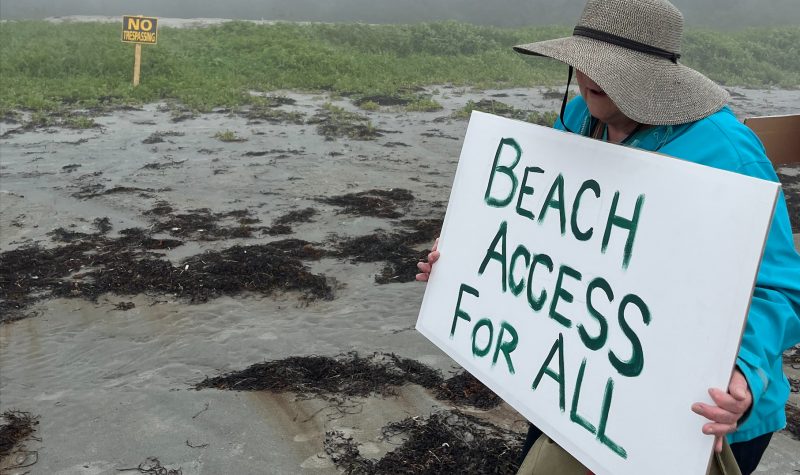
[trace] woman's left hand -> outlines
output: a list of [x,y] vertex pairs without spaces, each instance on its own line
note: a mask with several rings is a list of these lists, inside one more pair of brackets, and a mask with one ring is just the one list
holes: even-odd
[[714,450],[718,453],[722,451],[724,436],[735,431],[742,416],[752,407],[753,398],[746,379],[739,369],[735,368],[730,380],[727,392],[716,388],[709,389],[709,393],[716,406],[698,402],[692,405],[692,411],[712,421],[705,424],[702,429],[703,433],[715,436]]

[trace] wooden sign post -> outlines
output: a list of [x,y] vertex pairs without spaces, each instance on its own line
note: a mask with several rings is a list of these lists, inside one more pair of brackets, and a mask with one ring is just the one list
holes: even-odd
[[706,420],[689,409],[694,402],[711,402],[707,389],[727,387],[749,307],[756,275],[779,189],[778,184],[496,116],[473,111],[459,162],[439,244],[441,255],[429,279],[416,328],[597,475],[674,474],[705,475],[711,456],[713,439],[700,431]]
[[133,77],[133,83],[134,87],[138,86],[140,82],[141,55],[141,44],[137,43],[135,46],[134,72]]
[[123,16],[122,42],[131,43],[135,43],[135,51],[133,81],[133,87],[139,86],[140,81],[141,58],[142,50],[142,44],[157,44],[157,18],[138,16]]

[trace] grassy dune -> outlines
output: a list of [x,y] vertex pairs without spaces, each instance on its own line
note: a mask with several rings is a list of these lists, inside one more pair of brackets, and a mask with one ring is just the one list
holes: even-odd
[[[322,90],[354,95],[385,93],[424,85],[451,84],[460,86],[499,87],[564,84],[567,69],[555,61],[523,57],[512,52],[510,45],[570,34],[567,27],[504,28],[484,27],[452,22],[409,25],[314,24],[287,23],[265,26],[236,21],[215,27],[190,29],[161,28],[158,45],[143,47],[142,86],[131,88],[133,45],[120,43],[120,26],[115,24],[80,23],[53,24],[37,21],[0,23],[0,110],[19,109],[48,110],[66,107],[86,107],[171,99],[201,111],[217,106],[235,106],[252,102],[248,90],[268,91],[277,89]],[[800,87],[800,27],[727,31],[689,30],[682,60],[724,85]]]

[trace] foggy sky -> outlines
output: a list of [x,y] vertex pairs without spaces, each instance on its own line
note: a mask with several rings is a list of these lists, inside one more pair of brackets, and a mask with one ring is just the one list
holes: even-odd
[[[471,23],[504,26],[555,24],[569,25],[574,24],[584,4],[582,0],[329,0],[204,0],[0,0],[0,16],[4,19],[39,18],[74,15],[107,15],[140,14],[159,17],[194,18],[198,17],[303,21],[390,23],[414,23],[424,21],[455,20]],[[687,24],[721,27],[788,25],[800,26],[800,0],[672,0],[684,12]]]

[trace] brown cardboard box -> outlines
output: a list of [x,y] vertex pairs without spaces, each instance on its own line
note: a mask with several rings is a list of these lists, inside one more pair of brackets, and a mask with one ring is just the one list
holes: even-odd
[[800,114],[796,115],[772,116],[748,118],[743,122],[754,131],[764,145],[768,156],[774,165],[800,164]]

